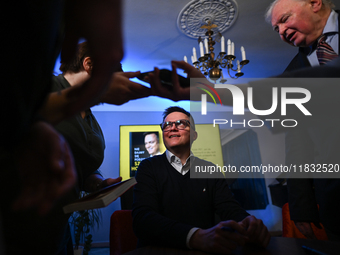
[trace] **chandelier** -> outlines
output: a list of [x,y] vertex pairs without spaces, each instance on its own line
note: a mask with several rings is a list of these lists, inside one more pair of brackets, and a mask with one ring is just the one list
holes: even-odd
[[[235,44],[228,39],[227,44],[227,51],[225,51],[225,39],[220,32],[217,32],[217,35],[213,37],[214,33],[212,30],[218,26],[214,24],[212,24],[209,20],[208,24],[204,25],[199,28],[203,29],[207,29],[204,41],[200,36],[198,39],[200,55],[198,59],[195,46],[193,49],[193,54],[191,57],[192,64],[206,76],[214,82],[218,81],[222,83],[228,81],[224,78],[222,68],[227,70],[229,78],[236,79],[244,75],[245,74],[241,71],[244,66],[250,62],[246,58],[246,54],[245,50],[243,46],[241,46],[241,61],[236,60],[235,53]],[[219,40],[221,44],[221,51],[215,58],[214,46]],[[186,56],[184,56],[184,61],[188,61]]]

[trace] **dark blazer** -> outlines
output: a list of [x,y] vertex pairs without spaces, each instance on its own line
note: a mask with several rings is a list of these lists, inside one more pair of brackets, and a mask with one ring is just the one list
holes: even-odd
[[[328,232],[340,236],[340,221],[339,217],[340,209],[340,179],[289,179],[287,182],[291,219],[297,221],[320,222],[324,225]],[[331,163],[336,164],[340,164],[340,133],[337,125],[325,122],[317,126],[312,126],[300,129],[294,129],[286,133],[286,164],[292,164],[296,165],[305,164]],[[299,52],[287,67],[285,72],[296,70],[305,67],[311,67],[307,57],[307,53],[306,48],[299,48]],[[340,18],[338,24],[340,29]],[[320,210],[316,207],[318,203]]]

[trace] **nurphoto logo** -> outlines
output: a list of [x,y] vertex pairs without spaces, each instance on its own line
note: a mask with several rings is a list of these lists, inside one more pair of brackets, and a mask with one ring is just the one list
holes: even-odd
[[[255,109],[253,98],[253,87],[247,87],[247,104],[245,104],[245,97],[242,90],[238,86],[227,84],[215,84],[214,87],[199,81],[200,86],[197,88],[205,92],[201,97],[201,115],[207,115],[207,94],[211,97],[216,106],[217,104],[215,97],[218,99],[220,104],[222,105],[222,100],[216,89],[227,89],[231,93],[233,101],[232,105],[233,109],[233,115],[245,115],[245,107],[252,113],[258,116],[267,116],[275,112],[279,106],[281,110],[281,116],[287,116],[287,105],[294,105],[306,116],[310,116],[312,115],[303,104],[307,103],[311,99],[311,95],[310,91],[304,88],[292,87],[281,87],[280,90],[276,87],[272,87],[272,98],[268,98],[272,103],[270,109]],[[236,122],[231,119],[230,120],[224,119],[214,119],[213,122],[214,126],[217,124],[230,124],[231,126],[240,125],[244,127],[262,127],[266,121],[268,123],[273,127],[278,122],[284,127],[294,127],[298,125],[297,119],[261,119],[252,119],[247,121],[245,120]],[[289,98],[289,93],[293,93],[299,95],[299,98]]]

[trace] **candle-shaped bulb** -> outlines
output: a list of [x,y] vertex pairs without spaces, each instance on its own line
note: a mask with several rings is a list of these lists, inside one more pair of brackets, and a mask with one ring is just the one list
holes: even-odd
[[187,64],[187,56],[184,56],[184,60]]
[[208,40],[207,38],[204,39],[204,43],[206,54],[208,54],[209,53]]
[[246,60],[246,55],[245,50],[243,46],[241,46],[241,47],[242,61]]
[[194,62],[198,61],[197,60],[196,48],[194,46],[193,48],[193,52]]
[[203,57],[204,55],[204,48],[202,40],[199,44],[200,50],[200,57]]
[[221,52],[225,52],[225,39],[223,35],[221,38]]
[[227,44],[227,55],[231,55],[231,41],[232,40],[228,39]]
[[237,62],[237,70],[239,74],[241,72],[240,63],[238,59]]
[[194,56],[191,56],[191,59],[193,65],[195,63]]
[[235,47],[234,42],[232,42],[231,47],[231,55],[235,55]]

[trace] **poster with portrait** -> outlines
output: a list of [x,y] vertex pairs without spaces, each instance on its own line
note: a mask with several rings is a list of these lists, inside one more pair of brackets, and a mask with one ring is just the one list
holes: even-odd
[[[162,131],[159,125],[120,125],[120,177],[121,175],[124,181],[134,176],[141,161],[151,156],[164,153],[166,149],[163,142]],[[208,161],[213,162],[216,164],[223,165],[222,151],[219,128],[215,128],[209,124],[196,124],[196,131],[200,134],[197,139],[193,144],[192,148],[191,148],[194,155]],[[151,134],[156,132],[159,136],[159,151],[157,150],[157,146],[154,146],[155,142],[155,135]]]
[[149,157],[149,155],[145,147],[144,142],[144,133],[146,132],[130,132],[130,177],[135,176],[135,173],[141,161],[148,157]]
[[159,125],[130,125],[126,126],[120,126],[120,176],[122,176],[124,180],[129,178],[134,177],[140,163],[142,161],[147,158],[164,153],[165,149],[163,142],[162,136],[162,132]]

